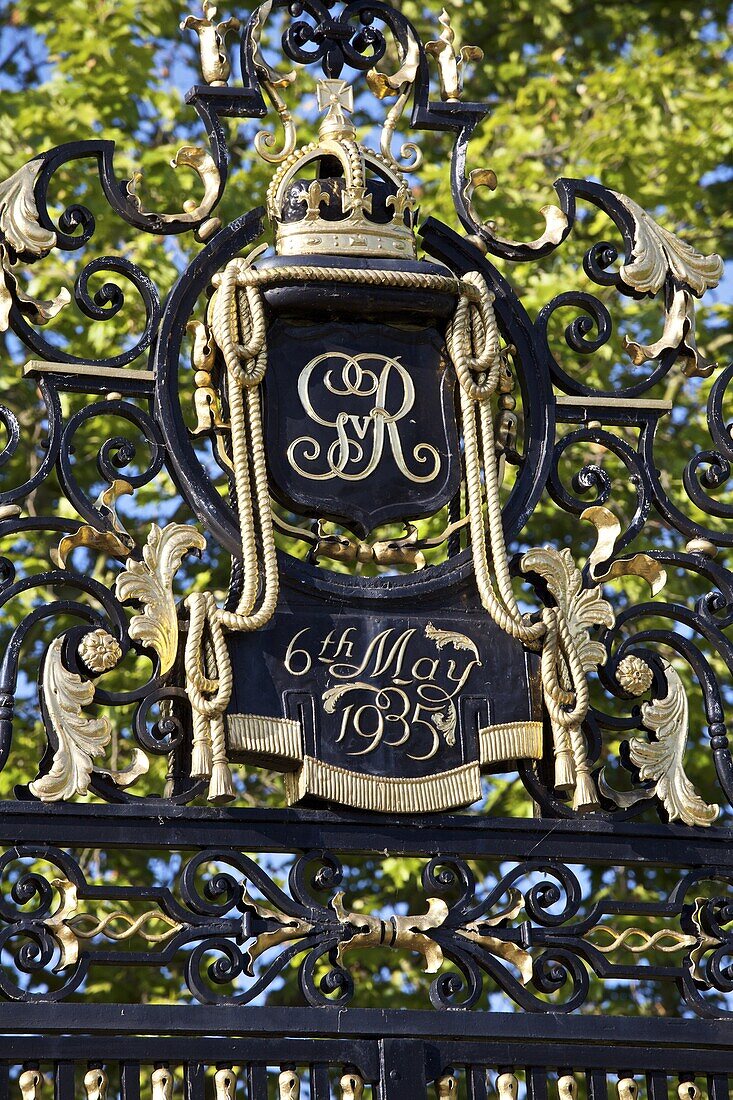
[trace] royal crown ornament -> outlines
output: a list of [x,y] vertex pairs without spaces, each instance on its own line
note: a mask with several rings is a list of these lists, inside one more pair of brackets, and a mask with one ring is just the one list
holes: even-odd
[[[417,254],[415,238],[416,202],[403,174],[382,155],[358,142],[351,116],[354,104],[352,87],[342,79],[324,79],[317,82],[318,109],[326,112],[320,127],[318,140],[297,150],[281,164],[275,174],[268,192],[268,214],[276,229],[276,252],[282,256],[309,256],[326,255],[371,256],[415,259]],[[316,165],[316,178],[312,179],[312,167]]]

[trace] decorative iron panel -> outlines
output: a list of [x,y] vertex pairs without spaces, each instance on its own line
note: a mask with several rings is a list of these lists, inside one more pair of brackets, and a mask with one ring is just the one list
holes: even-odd
[[[52,1078],[57,1098],[106,1096],[232,1100],[240,1080],[251,1097],[322,1097],[489,1096],[488,1071],[499,1100],[601,1100],[667,1097],[673,1073],[679,1100],[727,1100],[729,1053],[733,771],[725,721],[732,664],[733,578],[720,553],[733,544],[724,489],[733,452],[726,408],[733,366],[717,372],[695,343],[695,303],[722,278],[723,262],[674,236],[631,199],[594,182],[560,178],[538,240],[508,241],[477,214],[476,192],[498,186],[491,169],[470,167],[470,138],[489,108],[464,100],[464,80],[482,51],[457,42],[445,12],[437,39],[424,44],[407,18],[386,2],[271,2],[220,24],[211,5],[182,25],[199,36],[203,81],[187,97],[206,127],[210,149],[184,146],[173,166],[191,169],[204,193],[173,215],[145,209],[140,178],[119,180],[109,140],[76,141],[40,154],[0,186],[0,323],[24,345],[43,438],[25,441],[16,412],[3,405],[0,602],[5,637],[0,676],[0,770],[21,767],[23,779],[0,805],[0,1091],[38,1100]],[[191,238],[200,245],[164,301],[149,275],[122,256],[94,256],[96,216],[80,202],[57,209],[57,173],[94,164],[109,213],[134,233]],[[592,211],[606,217],[610,234],[584,251],[582,289],[568,289],[530,317],[505,272],[555,254]],[[224,226],[216,213],[230,170],[226,120],[263,118],[273,109],[283,133],[258,132],[253,149],[272,170],[266,204]],[[677,425],[666,385],[707,378],[708,449],[681,456],[680,489],[664,469]],[[451,134],[454,227],[419,215],[415,179],[430,130]],[[55,325],[74,312],[75,329],[121,317],[134,299],[139,328],[106,354],[85,358]],[[55,251],[81,256],[73,289],[41,302],[30,295],[23,272]],[[612,358],[619,307],[654,299],[661,309],[660,331],[626,335],[623,364]],[[490,814],[486,799],[506,782],[522,783],[528,820]],[[377,150],[366,146],[355,123],[360,94],[385,105]],[[300,144],[294,108],[316,79],[317,137]],[[135,973],[136,998],[95,998],[95,982]],[[542,542],[547,501],[567,519],[567,545]],[[46,747],[32,760],[17,730],[39,715]],[[407,869],[402,897],[385,892],[384,865],[400,858]],[[606,387],[586,384],[583,366],[597,357],[609,367]],[[38,488],[59,490],[56,514],[36,514]],[[238,35],[242,80],[232,84],[228,36]],[[611,1016],[633,999],[660,1019]],[[694,602],[676,599],[678,575],[693,579]],[[692,760],[712,759],[715,787]],[[271,61],[273,35],[281,40],[283,63]]]

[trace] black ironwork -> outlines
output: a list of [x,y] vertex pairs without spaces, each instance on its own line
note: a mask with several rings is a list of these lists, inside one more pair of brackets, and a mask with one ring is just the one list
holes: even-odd
[[[655,455],[655,439],[670,409],[651,395],[674,368],[705,377],[712,369],[694,346],[694,301],[709,284],[689,257],[640,276],[641,234],[655,234],[632,203],[598,184],[564,178],[555,184],[560,205],[540,241],[506,242],[474,212],[475,174],[466,176],[469,138],[488,107],[431,95],[428,53],[404,15],[382,2],[275,4],[255,11],[241,35],[242,84],[197,85],[188,95],[209,133],[209,198],[196,215],[155,215],[114,174],[112,143],[97,139],[61,145],[26,166],[38,226],[54,238],[45,249],[22,248],[0,214],[0,248],[12,330],[33,356],[26,368],[43,402],[44,452],[24,469],[20,421],[3,405],[5,487],[0,495],[0,535],[10,547],[0,562],[0,608],[37,592],[34,608],[7,632],[0,669],[0,771],[13,754],[14,703],[30,644],[47,622],[61,623],[56,654],[74,692],[95,681],[87,703],[132,716],[127,779],[97,760],[103,734],[63,786],[64,731],[50,713],[64,691],[50,679],[51,646],[42,662],[40,699],[49,750],[0,809],[0,950],[0,1094],[20,1075],[30,1100],[48,1062],[59,1100],[74,1095],[74,1063],[100,1064],[126,1100],[141,1096],[140,1066],[182,1066],[188,1100],[204,1096],[206,1067],[242,1066],[250,1098],[268,1096],[268,1066],[308,1067],[312,1100],[330,1096],[329,1075],[354,1073],[383,1099],[427,1095],[428,1084],[451,1078],[474,1100],[488,1097],[487,1069],[504,1076],[502,1100],[524,1079],[528,1098],[545,1100],[549,1082],[582,1074],[589,1098],[606,1100],[607,1074],[646,1076],[648,1100],[662,1100],[673,1074],[689,1100],[706,1075],[711,1100],[728,1100],[732,909],[730,831],[693,788],[682,766],[688,730],[678,705],[676,742],[657,769],[638,745],[661,746],[669,733],[650,710],[673,697],[669,655],[686,664],[701,696],[724,820],[733,806],[733,769],[725,719],[733,653],[733,575],[714,555],[733,544],[732,507],[716,497],[730,477],[733,446],[725,408],[733,367],[720,371],[708,397],[709,448],[686,459],[683,501],[670,495]],[[179,644],[166,666],[160,647],[131,627],[126,598],[73,564],[80,547],[104,550],[134,576],[161,545],[138,546],[118,516],[117,500],[169,473],[189,510],[232,563],[230,610],[242,591],[242,504],[237,499],[225,401],[215,415],[224,367],[214,352],[195,387],[180,362],[215,275],[265,235],[264,210],[253,210],[222,228],[211,215],[226,186],[229,156],[221,119],[265,116],[275,77],[262,55],[262,23],[279,16],[284,54],[294,63],[320,66],[328,81],[379,68],[390,40],[408,71],[392,94],[412,94],[412,129],[453,133],[453,199],[465,235],[429,218],[418,230],[427,261],[340,256],[332,281],[317,276],[334,258],[308,257],[316,273],[290,280],[288,256],[261,262],[270,358],[264,401],[270,483],[279,509],[281,599],[262,631],[233,633],[227,642],[234,683],[227,718],[242,718],[256,696],[259,719],[281,723],[282,745],[264,752],[231,741],[230,758],[280,766],[292,775],[306,757],[337,768],[365,742],[370,780],[418,782],[468,766],[495,773],[515,760],[536,817],[514,822],[477,813],[371,813],[314,804],[282,811],[200,806],[208,784],[193,766],[195,728]],[[587,452],[601,447],[621,463],[632,499],[604,560],[590,560],[574,598],[581,600],[606,578],[635,572],[653,583],[663,569],[696,577],[695,605],[652,598],[596,620],[600,687],[581,730],[599,800],[590,815],[577,812],[552,768],[549,722],[537,734],[545,750],[481,758],[480,730],[541,723],[541,659],[484,614],[478,595],[466,518],[455,382],[443,347],[462,277],[477,272],[494,296],[506,384],[496,423],[500,457],[515,473],[501,510],[507,543],[525,551],[525,531],[544,493],[571,518],[612,503],[619,485]],[[81,204],[49,214],[55,172],[92,159],[111,211],[139,233],[196,233],[206,243],[163,303],[147,274],[120,256],[86,260],[72,294],[81,317],[106,323],[130,306],[117,281],[92,289],[109,272],[129,283],[144,319],[140,332],[111,354],[85,360],[37,331],[43,306],[20,293],[11,266],[94,245],[95,216]],[[648,373],[633,384],[595,389],[572,371],[554,336],[561,316],[569,352],[589,358],[607,346],[614,328],[607,297],[575,290],[555,297],[532,319],[488,256],[523,263],[551,253],[572,233],[580,202],[606,213],[622,239],[593,244],[582,263],[589,282],[633,299],[662,294],[666,335],[654,346],[629,345]],[[95,972],[165,967],[180,991],[180,1004],[81,1004]],[[111,871],[118,851],[163,851],[176,872],[164,886],[91,880],[79,855],[89,846],[106,850]],[[406,955],[418,959],[412,1010],[363,1008],[349,953],[377,977]],[[421,900],[414,914],[387,896],[368,913],[350,892],[356,873],[378,895],[381,859],[410,856],[420,860]],[[679,1017],[637,1021],[584,1014],[598,988],[632,988],[654,988]],[[308,424],[295,376],[319,355],[321,371],[367,371],[369,383],[336,387]],[[30,494],[55,479],[78,519],[22,513]],[[358,286],[355,273],[376,269],[442,277],[442,287]],[[343,442],[338,469],[354,478],[346,487],[322,480],[330,438],[350,417],[360,443]],[[413,418],[402,437],[390,431],[377,484],[359,481],[401,405]],[[127,786],[143,754],[167,758],[160,788]],[[602,881],[609,867],[624,868],[631,885],[661,866],[667,877],[616,896]],[[26,572],[26,547],[42,535],[58,543],[52,569]],[[372,184],[373,225],[387,226],[396,195]],[[151,662],[148,678],[105,681],[104,673],[144,657]],[[85,432],[96,418],[111,432],[88,465],[83,461]],[[278,1002],[281,979],[295,961],[302,1008]],[[343,694],[372,712],[372,725],[345,727]],[[523,569],[518,552],[512,571],[532,573],[547,608],[558,598],[541,569]],[[374,348],[393,371],[376,404],[359,405],[378,391]],[[433,454],[443,462],[440,479],[424,487],[418,475]],[[446,514],[442,540],[418,531],[416,522]],[[198,385],[207,415],[193,429],[188,405]],[[406,531],[367,542],[376,526],[403,519]],[[294,223],[310,199],[303,181],[290,196]],[[67,783],[96,802],[75,806]],[[650,519],[666,533],[645,544]],[[357,678],[374,661],[369,685]]]

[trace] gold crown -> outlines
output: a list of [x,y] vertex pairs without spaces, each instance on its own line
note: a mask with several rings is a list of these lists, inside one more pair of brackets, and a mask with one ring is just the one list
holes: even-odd
[[[318,82],[318,108],[327,113],[320,126],[318,140],[295,151],[280,165],[272,180],[267,197],[268,213],[276,228],[276,251],[280,256],[335,255],[399,257],[416,258],[414,229],[416,201],[401,172],[383,156],[357,142],[355,128],[348,116],[353,110],[353,90],[345,81],[327,78]],[[317,161],[319,166],[316,178],[305,178],[306,170]]]

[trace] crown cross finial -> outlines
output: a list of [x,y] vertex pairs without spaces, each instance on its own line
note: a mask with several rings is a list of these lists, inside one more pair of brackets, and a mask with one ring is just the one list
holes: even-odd
[[353,89],[346,81],[339,79],[323,79],[318,82],[317,88],[318,106],[320,111],[328,111],[321,124],[320,131],[320,137],[328,137],[353,136],[355,132],[353,124],[346,116],[353,112],[354,106]]

